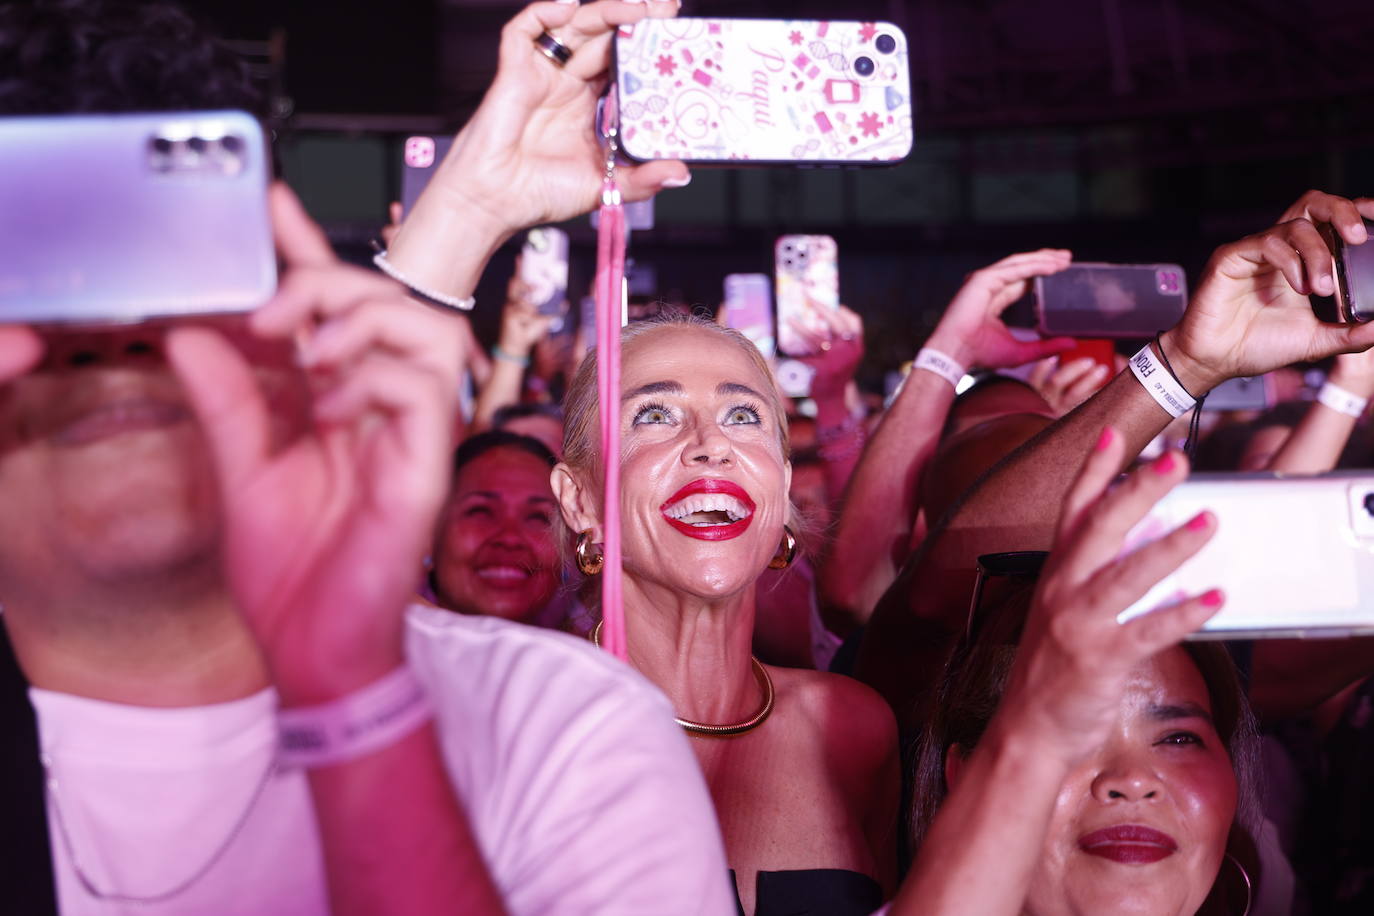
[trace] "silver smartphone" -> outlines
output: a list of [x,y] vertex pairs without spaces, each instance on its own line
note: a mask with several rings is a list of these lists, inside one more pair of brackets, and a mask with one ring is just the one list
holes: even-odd
[[1080,338],[1147,338],[1176,324],[1183,315],[1187,302],[1186,272],[1177,264],[1118,264],[1078,262],[1056,274],[1036,278],[1034,287],[1038,329],[1043,336],[1068,336]]
[[1166,534],[1204,510],[1213,511],[1219,522],[1216,534],[1202,550],[1118,617],[1126,620],[1217,587],[1226,593],[1226,604],[1195,638],[1328,637],[1374,634],[1374,472],[1338,473],[1305,477],[1284,477],[1266,474],[1196,474],[1169,493],[1127,537],[1127,552]]
[[11,323],[131,323],[151,318],[246,311],[261,305],[275,289],[276,271],[266,193],[270,172],[267,146],[258,121],[242,111],[2,118],[0,127],[0,321]]
[[1328,225],[1321,226],[1321,231],[1332,252],[1336,285],[1335,296],[1340,320],[1347,323],[1363,323],[1374,319],[1374,240],[1374,221],[1363,220],[1368,234],[1366,242],[1359,245],[1349,245]]

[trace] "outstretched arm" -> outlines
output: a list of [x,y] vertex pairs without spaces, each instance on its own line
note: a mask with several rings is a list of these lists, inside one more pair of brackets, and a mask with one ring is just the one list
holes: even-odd
[[[913,370],[864,452],[847,488],[832,551],[821,571],[822,597],[829,611],[856,626],[866,622],[879,597],[890,587],[906,554],[916,516],[920,477],[937,443],[955,394],[953,384],[931,371]],[[971,274],[952,301],[925,347],[941,352],[968,369],[1018,366],[1069,347],[1068,341],[1021,342],[1011,337],[999,316],[1024,293],[1031,278],[1064,270],[1070,262],[1069,251],[1047,249],[1010,256]]]
[[[901,718],[930,697],[931,680],[911,677],[912,638],[920,638],[925,653],[937,659],[941,651],[928,645],[958,632],[967,614],[977,557],[987,553],[1048,548],[1054,519],[1082,461],[1105,425],[1112,424],[1124,442],[1123,466],[1172,420],[1127,369],[1090,399],[1012,453],[979,481],[910,560],[871,618],[859,659],[859,677],[882,691]],[[1374,324],[1334,326],[1321,323],[1314,315],[1307,295],[1334,290],[1330,253],[1313,223],[1303,215],[1216,250],[1180,324],[1161,335],[1163,349],[1186,391],[1200,397],[1226,378],[1257,375],[1295,362],[1319,360],[1338,353],[1358,352],[1374,346]],[[1364,228],[1353,202],[1328,195],[1306,195],[1305,212],[1334,226],[1349,242],[1363,242]]]

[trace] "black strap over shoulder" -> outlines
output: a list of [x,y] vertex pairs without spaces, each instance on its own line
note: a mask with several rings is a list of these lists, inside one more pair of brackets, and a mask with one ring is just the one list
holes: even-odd
[[31,916],[58,916],[36,717],[28,695],[28,684],[16,660],[0,614],[0,895],[6,912]]

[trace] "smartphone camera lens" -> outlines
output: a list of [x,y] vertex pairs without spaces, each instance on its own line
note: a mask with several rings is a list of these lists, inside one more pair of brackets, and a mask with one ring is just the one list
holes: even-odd
[[243,142],[241,138],[236,135],[230,134],[220,138],[220,145],[227,153],[236,154],[243,149]]
[[862,77],[867,77],[872,75],[876,69],[876,64],[871,58],[864,56],[860,56],[854,60],[854,68],[856,73]]
[[1365,495],[1363,502],[1363,506],[1366,512],[1372,517],[1374,517],[1374,491]]
[[205,139],[198,136],[194,136],[188,139],[187,144],[188,148],[194,153],[199,154],[205,153],[207,146]]
[[890,54],[894,52],[896,48],[896,40],[890,35],[884,34],[878,36],[875,41],[875,46],[878,51],[883,54]]

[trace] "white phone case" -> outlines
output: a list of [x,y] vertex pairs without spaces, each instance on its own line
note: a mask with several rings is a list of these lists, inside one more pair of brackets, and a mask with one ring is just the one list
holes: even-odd
[[1122,622],[1217,587],[1225,591],[1226,605],[1196,636],[1202,638],[1301,637],[1336,637],[1374,632],[1374,473],[1338,473],[1308,477],[1237,474],[1197,474],[1176,488],[1128,535],[1125,550],[1129,552],[1166,534],[1204,510],[1213,511],[1219,522],[1216,534],[1205,548],[1118,617]]
[[912,146],[912,107],[906,36],[896,26],[883,22],[677,18],[646,20],[621,28],[616,41],[616,88],[622,149],[637,161],[668,159],[733,164],[788,162],[883,164],[906,158]]

